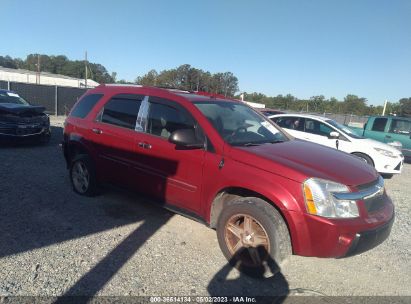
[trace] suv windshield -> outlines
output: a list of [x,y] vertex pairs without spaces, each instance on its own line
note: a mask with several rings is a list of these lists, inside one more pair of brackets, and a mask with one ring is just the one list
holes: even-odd
[[29,105],[29,103],[22,98],[17,94],[12,92],[2,91],[0,91],[0,103],[8,103],[24,105]]
[[341,124],[333,120],[326,120],[326,122],[333,126],[342,132],[349,136],[353,138],[359,139],[363,138],[363,137],[356,134],[348,127]]
[[194,102],[195,105],[211,123],[215,129],[228,144],[239,146],[246,146],[257,145],[267,143],[274,143],[288,140],[288,138],[268,120],[262,117],[249,107],[240,103],[219,101],[213,102],[206,101],[208,102]]

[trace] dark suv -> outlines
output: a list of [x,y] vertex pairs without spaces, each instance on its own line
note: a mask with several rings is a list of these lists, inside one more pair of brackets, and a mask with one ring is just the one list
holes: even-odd
[[384,188],[383,180],[374,169],[355,157],[323,146],[291,138],[281,128],[242,102],[187,92],[135,86],[102,85],[86,93],[73,108],[65,123],[63,149],[74,191],[83,195],[95,195],[98,184],[115,183],[154,197],[153,201],[161,201],[166,207],[199,219],[216,230],[220,246],[226,257],[242,270],[251,272],[272,259],[279,263],[292,253],[305,256],[328,257],[341,257],[365,251],[384,241],[389,235],[394,218],[394,207]]
[[25,139],[35,139],[43,143],[47,143],[50,139],[51,133],[49,116],[44,113],[45,107],[32,105],[21,97],[15,92],[7,90],[0,90],[0,140],[7,143],[18,140]]

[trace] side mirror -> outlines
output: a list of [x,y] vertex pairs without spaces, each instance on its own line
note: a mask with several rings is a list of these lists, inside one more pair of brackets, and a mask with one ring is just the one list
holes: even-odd
[[204,142],[199,140],[196,136],[195,131],[192,129],[180,129],[171,133],[170,137],[169,137],[168,141],[176,145],[177,147],[191,149],[199,149],[204,147]]
[[340,135],[338,132],[334,131],[331,131],[333,132],[330,132],[329,137],[331,139],[337,139],[341,136]]

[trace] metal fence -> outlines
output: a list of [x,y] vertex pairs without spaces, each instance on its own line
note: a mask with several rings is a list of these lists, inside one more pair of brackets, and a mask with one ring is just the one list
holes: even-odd
[[14,82],[0,81],[0,89],[6,89],[14,91],[29,102],[33,104],[44,106],[48,114],[59,115],[67,115],[70,110],[77,100],[81,96],[88,90],[86,89],[67,87],[22,83]]
[[343,114],[325,113],[305,112],[303,111],[299,112],[283,110],[284,111],[288,113],[294,113],[307,114],[325,117],[336,121],[342,124],[362,128],[364,125],[368,120],[368,116],[360,116],[352,114]]
[[[31,103],[44,106],[47,113],[55,115],[67,115],[75,103],[87,90],[80,88],[42,85],[14,82],[0,81],[0,89],[8,89],[14,91]],[[309,114],[324,116],[334,120],[340,123],[352,126],[361,127],[367,122],[368,118],[367,116],[358,116],[351,114],[316,113],[308,113]],[[284,110],[290,113],[293,111]],[[298,112],[302,114],[306,112]]]

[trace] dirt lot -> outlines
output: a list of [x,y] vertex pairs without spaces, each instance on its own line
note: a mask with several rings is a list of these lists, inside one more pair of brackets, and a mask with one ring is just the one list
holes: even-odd
[[136,196],[111,189],[94,198],[85,198],[74,194],[70,187],[68,176],[59,144],[61,137],[61,123],[55,122],[51,144],[44,146],[0,147],[0,296],[17,295],[169,295],[268,295],[288,293],[294,294],[299,293],[333,295],[411,295],[411,242],[410,238],[411,214],[411,164],[405,165],[403,174],[385,182],[396,207],[396,220],[390,238],[383,244],[373,250],[360,255],[344,259],[328,259],[308,258],[293,256],[276,277],[260,281],[243,276],[228,266],[218,246],[215,232],[198,223],[154,206],[151,202]]

